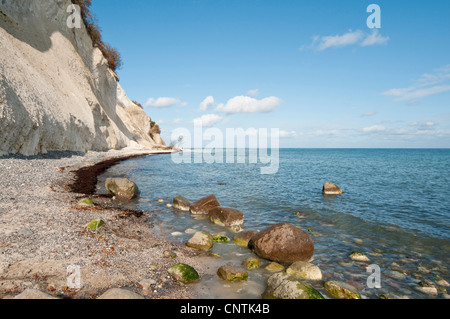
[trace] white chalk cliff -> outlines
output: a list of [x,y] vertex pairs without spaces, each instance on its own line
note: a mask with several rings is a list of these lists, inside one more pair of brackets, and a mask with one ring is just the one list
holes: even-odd
[[80,29],[67,27],[69,0],[0,0],[0,155],[15,153],[31,155],[54,150],[84,151],[88,150],[103,151],[128,147],[154,148],[164,144],[159,135],[159,128],[153,124],[143,109],[131,102],[119,84],[115,73],[109,69],[107,62],[100,50],[94,47],[83,23]]

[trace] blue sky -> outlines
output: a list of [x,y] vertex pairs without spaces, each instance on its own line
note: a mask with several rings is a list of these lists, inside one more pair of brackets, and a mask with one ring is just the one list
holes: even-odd
[[[95,0],[92,7],[103,33],[103,40],[115,46],[122,54],[124,65],[119,72],[120,82],[130,98],[143,104],[147,113],[160,124],[165,141],[170,143],[172,130],[182,127],[192,130],[195,122],[219,128],[279,128],[281,132],[280,147],[369,147],[418,147],[447,148],[450,144],[450,1],[334,1],[180,0],[169,1],[137,0]],[[381,8],[381,29],[370,29],[367,25],[367,7],[374,2]]]

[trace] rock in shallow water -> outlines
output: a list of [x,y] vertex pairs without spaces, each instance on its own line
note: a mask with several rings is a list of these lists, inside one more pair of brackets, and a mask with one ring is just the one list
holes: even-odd
[[354,252],[349,256],[351,260],[363,262],[370,262],[370,260],[367,256],[362,253],[358,252]]
[[292,276],[300,279],[313,280],[322,280],[323,277],[322,272],[319,267],[316,266],[308,262],[300,261],[293,263],[286,271],[286,273]]
[[189,200],[182,196],[178,196],[173,199],[173,207],[176,209],[184,211],[188,211],[190,210],[190,206],[191,204]]
[[259,233],[259,230],[251,230],[249,231],[242,232],[240,233],[235,235],[233,239],[233,242],[239,246],[248,247],[248,244],[251,238],[258,233]]
[[298,279],[291,276],[283,272],[284,273],[278,273],[270,277],[268,280],[266,289],[262,296],[263,299],[324,299],[324,297],[316,290],[312,287],[302,282]]
[[314,253],[314,245],[310,237],[307,233],[292,225],[285,223],[281,223],[272,226],[261,232],[253,236],[249,242],[248,246],[252,249],[255,254],[262,258],[281,263],[291,264],[297,261],[309,261]]
[[359,293],[356,288],[344,282],[336,281],[328,281],[324,283],[324,287],[327,291],[331,295],[336,298],[343,299],[361,299],[361,297]]
[[240,211],[236,209],[230,208],[221,207],[219,206],[209,210],[209,217],[211,221],[218,225],[226,227],[240,228],[244,222],[244,214]]
[[139,192],[137,185],[133,182],[126,178],[108,178],[105,182],[105,186],[109,193],[115,196],[116,199],[121,200],[130,200],[138,196]]
[[223,266],[218,269],[217,274],[221,279],[228,281],[246,281],[248,278],[248,273],[245,271],[233,268],[232,266],[226,265],[227,266]]
[[216,207],[217,207],[221,206],[217,199],[213,194],[209,196],[201,199],[195,202],[190,205],[190,210],[193,215],[208,215],[210,210]]
[[260,267],[260,261],[258,258],[254,257],[249,257],[245,259],[242,265],[248,270],[255,269],[261,268]]
[[332,183],[328,182],[326,182],[323,187],[323,191],[322,189],[323,194],[328,195],[338,195],[343,194],[343,191],[336,185]]
[[204,232],[198,232],[194,234],[194,236],[185,244],[189,247],[206,251],[211,249],[212,248],[214,243],[213,236]]
[[179,264],[172,266],[168,271],[171,276],[178,281],[183,283],[186,284],[197,282],[199,279],[199,275],[196,270],[192,267],[188,265],[184,264]]

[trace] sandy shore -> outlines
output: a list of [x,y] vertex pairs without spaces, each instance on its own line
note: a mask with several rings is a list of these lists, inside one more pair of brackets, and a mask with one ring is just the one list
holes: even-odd
[[[165,241],[152,230],[152,212],[123,211],[110,198],[90,196],[96,204],[96,208],[88,209],[77,206],[78,200],[88,196],[75,192],[71,192],[69,185],[78,185],[87,175],[79,174],[77,180],[74,173],[85,167],[107,160],[159,153],[161,151],[135,150],[128,150],[104,152],[90,152],[86,154],[59,152],[28,158],[17,156],[0,158],[0,169],[2,173],[0,180],[0,298],[12,298],[27,289],[36,289],[54,296],[66,298],[96,298],[110,288],[124,287],[146,298],[159,299],[186,299],[193,298],[190,288],[169,278],[166,270],[176,263],[186,263],[196,268],[200,275],[205,271],[205,267],[192,249]],[[72,264],[80,267],[81,289],[72,289],[67,286],[68,268]],[[106,223],[97,233],[84,226],[91,221],[102,218]],[[178,256],[174,259],[165,257],[166,250],[173,252]],[[79,192],[85,192],[90,186],[84,185]]]

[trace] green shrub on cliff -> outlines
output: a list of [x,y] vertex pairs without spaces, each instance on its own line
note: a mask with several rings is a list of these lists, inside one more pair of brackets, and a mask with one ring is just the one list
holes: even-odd
[[100,49],[100,50],[107,61],[110,68],[115,71],[121,68],[123,64],[121,56],[119,52],[115,48],[108,44],[102,41],[101,30],[98,25],[95,17],[90,8],[92,4],[92,0],[72,0],[72,3],[79,6],[81,11],[81,16],[84,23],[86,27],[88,33],[92,40],[94,46]]

